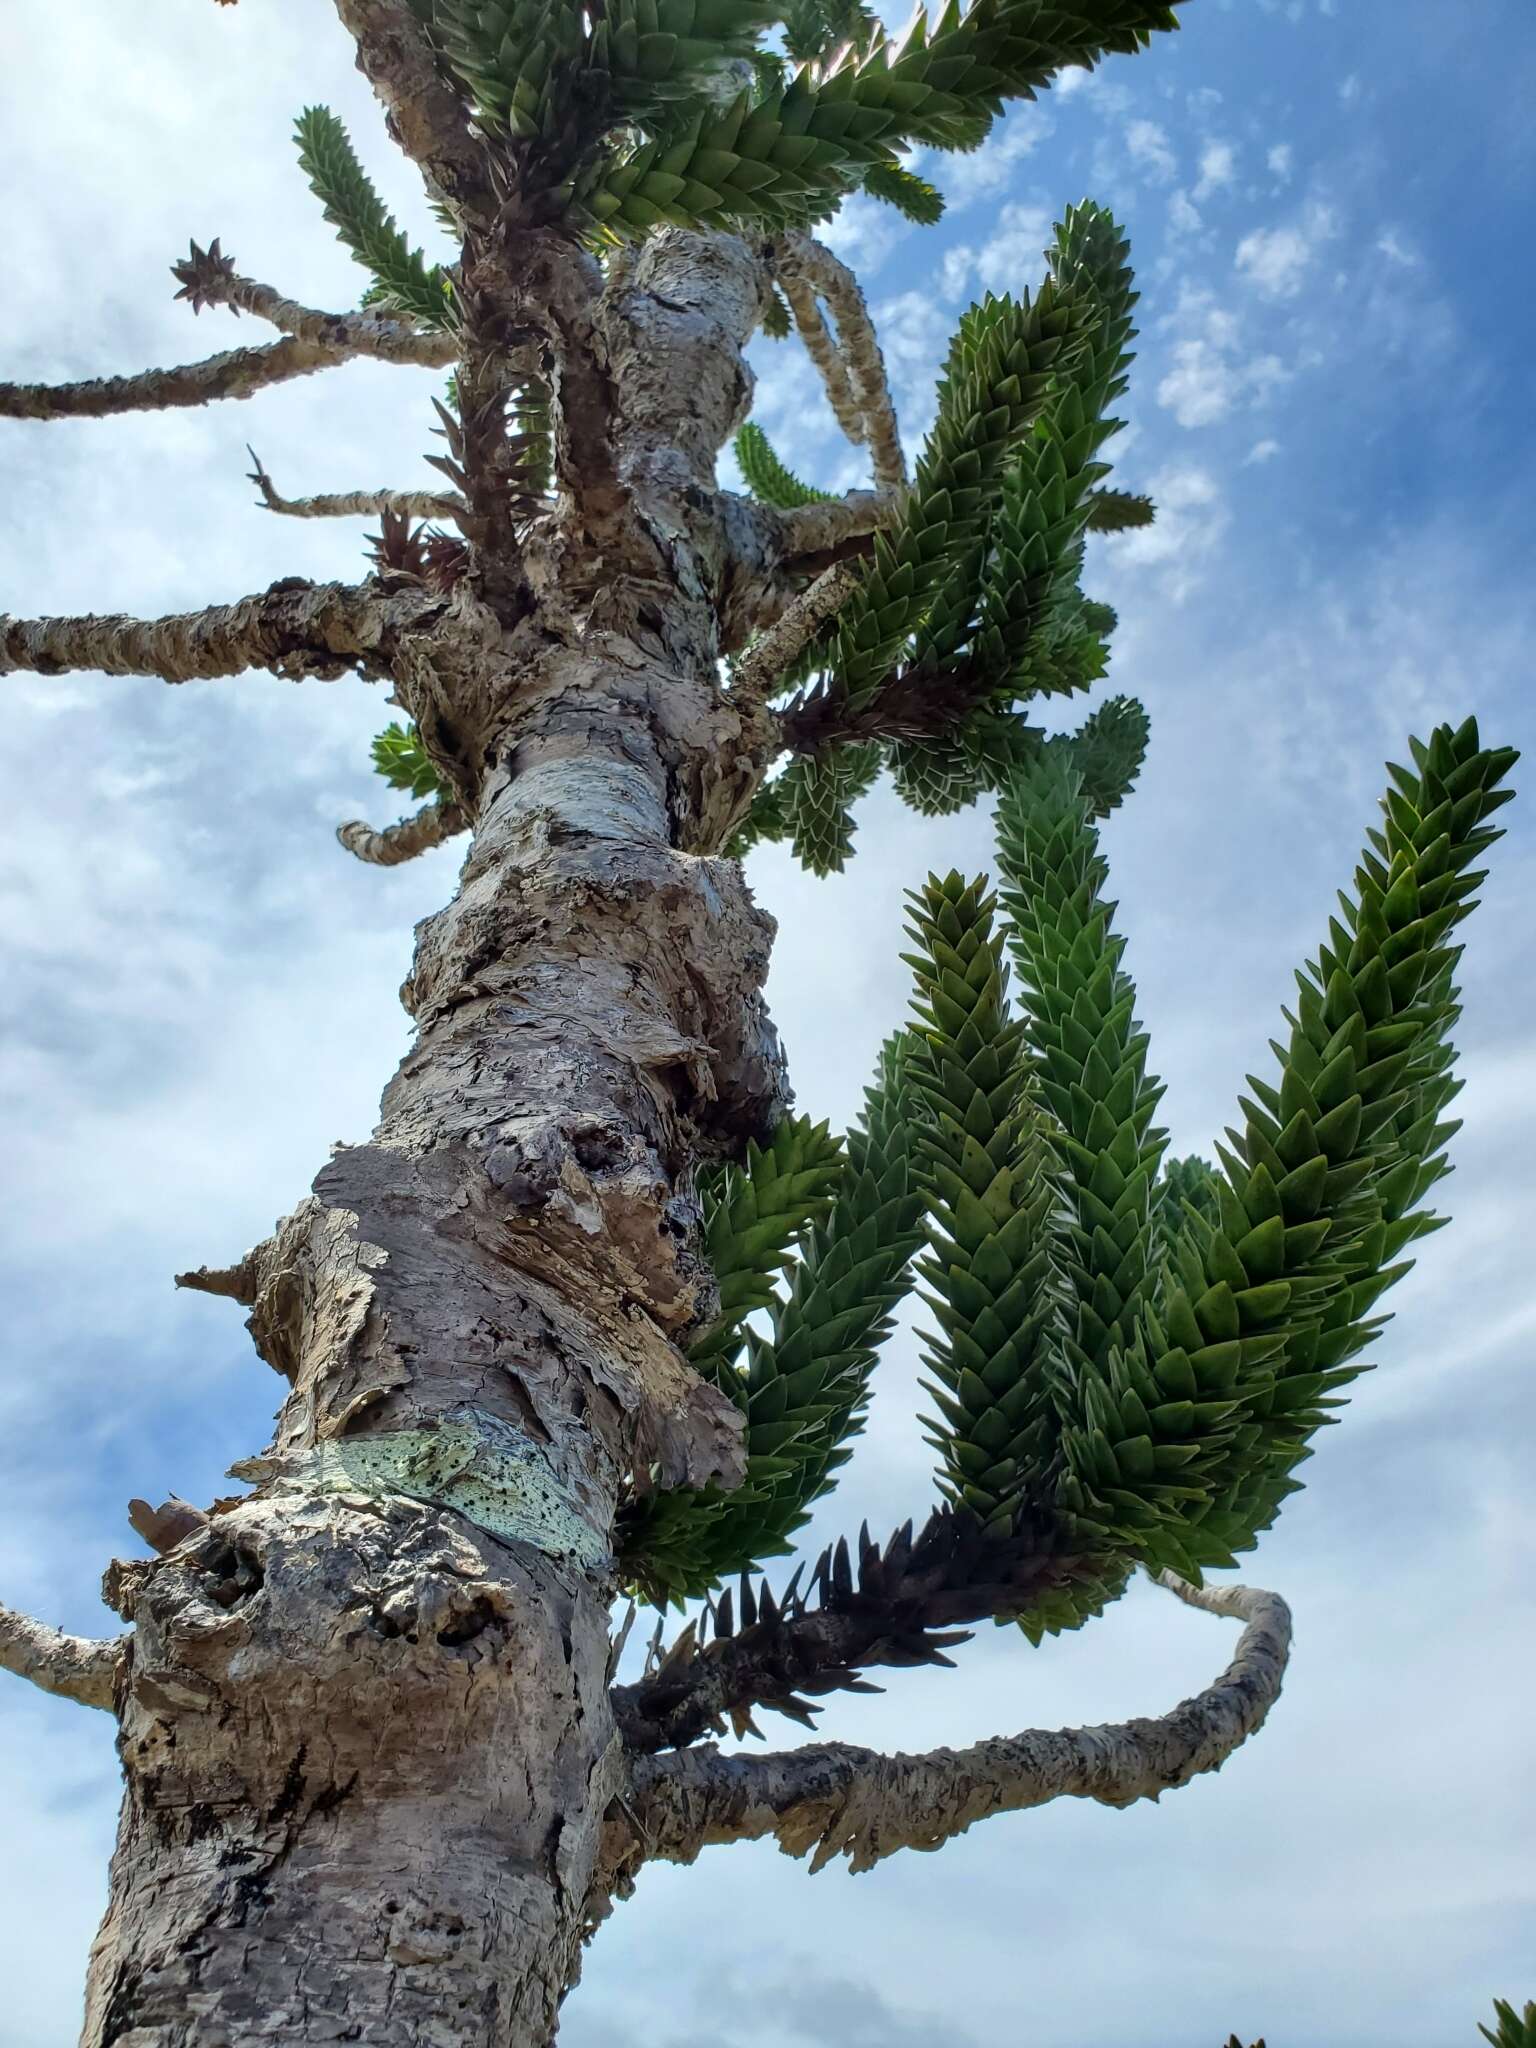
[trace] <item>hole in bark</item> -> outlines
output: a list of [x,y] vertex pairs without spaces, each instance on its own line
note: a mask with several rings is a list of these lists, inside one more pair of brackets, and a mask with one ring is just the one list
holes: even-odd
[[229,1609],[259,1590],[264,1582],[264,1570],[254,1553],[235,1544],[216,1539],[194,1559],[194,1563],[212,1582],[207,1589],[207,1597],[222,1608]]
[[587,1171],[603,1171],[620,1163],[624,1153],[623,1139],[618,1133],[600,1124],[583,1127],[573,1134],[573,1150],[578,1163]]
[[437,1634],[437,1642],[446,1647],[457,1647],[468,1643],[496,1624],[498,1618],[494,1607],[488,1599],[481,1597],[475,1600],[469,1609]]
[[383,1911],[387,1914],[392,1915],[396,1913],[400,1910],[399,1901],[391,1899],[384,1903]]

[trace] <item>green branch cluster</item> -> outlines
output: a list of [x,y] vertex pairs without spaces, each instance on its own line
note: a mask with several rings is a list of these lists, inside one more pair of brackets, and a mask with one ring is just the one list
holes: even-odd
[[1302,970],[1271,1080],[1252,1079],[1218,1161],[1165,1159],[1159,1097],[1113,911],[1081,747],[1053,740],[1010,775],[997,806],[999,891],[954,873],[910,896],[912,1023],[891,1047],[845,1159],[823,1129],[794,1121],[711,1191],[706,1237],[721,1285],[721,1316],[695,1339],[693,1360],[733,1394],[747,1418],[748,1482],[738,1493],[668,1494],[639,1501],[625,1523],[625,1569],[654,1598],[685,1597],[783,1548],[843,1459],[863,1416],[875,1351],[915,1271],[932,1324],[923,1351],[940,1493],[999,1542],[1032,1528],[1075,1568],[1018,1618],[1031,1639],[1080,1624],[1119,1594],[1137,1564],[1198,1576],[1252,1546],[1299,1483],[1293,1476],[1379,1331],[1378,1299],[1409,1267],[1408,1250],[1440,1222],[1421,1205],[1447,1169],[1457,927],[1471,910],[1514,753],[1484,747],[1473,722],[1413,745],[1319,955]]

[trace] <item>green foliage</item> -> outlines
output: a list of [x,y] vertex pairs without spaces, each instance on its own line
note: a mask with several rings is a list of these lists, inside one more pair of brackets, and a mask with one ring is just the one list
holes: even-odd
[[1008,916],[1010,946],[1020,979],[1033,1070],[1042,1105],[1050,1112],[1063,1171],[1057,1184],[1067,1212],[1058,1222],[1061,1262],[1073,1294],[1067,1360],[1072,1376],[1105,1372],[1111,1353],[1127,1344],[1151,1284],[1153,1192],[1166,1135],[1150,1121],[1163,1089],[1146,1072],[1147,1039],[1134,1019],[1135,990],[1122,964],[1125,939],[1111,929],[1113,906],[1103,898],[1107,872],[1076,770],[1067,755],[1050,748],[1033,769],[1016,774],[1002,794],[997,813],[1000,900]]
[[406,792],[418,800],[445,796],[449,794],[424,749],[416,726],[392,722],[372,742],[371,756],[375,769],[392,788]]
[[819,876],[841,872],[852,852],[854,825],[851,805],[873,785],[881,765],[881,748],[871,744],[845,745],[793,760],[779,779],[780,799],[793,853],[809,871]]
[[669,111],[670,105],[707,95],[713,77],[732,63],[751,60],[757,53],[759,38],[778,18],[775,0],[611,0],[593,22],[589,58],[590,69],[606,74],[614,100],[629,118],[647,121]]
[[1375,833],[1318,961],[1298,976],[1299,999],[1275,1085],[1253,1080],[1217,1186],[1221,1225],[1186,1209],[1156,1307],[1143,1312],[1131,1345],[1077,1383],[1062,1438],[1068,1464],[1058,1503],[1126,1553],[1188,1573],[1249,1548],[1299,1483],[1289,1476],[1361,1367],[1352,1361],[1382,1326],[1370,1313],[1383,1291],[1409,1268],[1401,1253],[1438,1220],[1415,1209],[1446,1169],[1442,1147],[1456,1127],[1439,1119],[1455,1092],[1447,1034],[1456,1014],[1448,933],[1469,912],[1479,876],[1470,866],[1499,835],[1484,822],[1508,797],[1499,787],[1515,757],[1510,750],[1484,750],[1473,722],[1414,747],[1415,770],[1394,768],[1383,831]]
[[876,535],[870,569],[837,616],[824,657],[831,676],[827,694],[853,709],[866,702],[889,673],[910,637],[926,621],[936,595],[952,578],[953,565],[984,540],[1009,460],[1041,412],[1067,352],[1080,347],[1086,309],[1047,281],[1035,299],[989,298],[965,315],[940,393],[939,412],[917,465],[911,492],[898,525]]
[[1149,735],[1149,724],[1144,707],[1135,698],[1115,697],[1097,709],[1070,740],[1053,742],[1068,758],[1081,779],[1082,793],[1091,817],[1101,819],[1119,807],[1135,783],[1144,761]]
[[448,70],[464,92],[477,123],[491,133],[505,132],[520,142],[553,152],[580,147],[583,131],[578,80],[587,54],[583,11],[569,0],[422,0],[419,6]]
[[763,429],[749,420],[735,435],[733,448],[744,478],[753,496],[761,502],[788,510],[814,502],[828,502],[834,495],[802,482],[779,459]]
[[454,306],[448,276],[439,266],[429,266],[422,252],[411,247],[362,168],[342,122],[325,106],[304,108],[295,125],[301,166],[346,249],[374,278],[366,301],[388,305],[433,328],[449,324]]
[[1184,1225],[1185,1205],[1193,1206],[1208,1223],[1219,1227],[1221,1216],[1218,1173],[1206,1160],[1197,1154],[1165,1161],[1159,1188],[1159,1199],[1156,1214],[1166,1240],[1171,1245]]
[[518,464],[518,483],[521,490],[534,497],[546,496],[551,488],[553,461],[553,422],[550,391],[545,379],[529,376],[518,386],[512,409],[512,425],[516,436],[527,437]]
[[1174,9],[1148,0],[1075,0],[1071,7],[1042,9],[1038,0],[979,0],[963,15],[955,5],[914,25],[897,45],[878,35],[864,48],[853,42],[824,66],[803,63],[786,82],[759,82],[723,107],[699,104],[679,109],[677,120],[613,158],[595,160],[561,190],[562,199],[577,215],[619,234],[667,223],[704,227],[809,223],[823,218],[877,166],[893,164],[899,147],[920,141],[943,149],[976,147],[1008,98],[1033,97],[1065,65],[1091,64],[1105,53],[1141,49],[1155,32],[1178,27]]
[[1111,489],[1103,489],[1091,493],[1088,502],[1087,526],[1089,531],[1115,533],[1150,526],[1155,519],[1155,505],[1148,496]]
[[690,1346],[690,1362],[718,1381],[740,1349],[745,1318],[774,1301],[776,1283],[811,1224],[826,1211],[845,1164],[841,1141],[831,1136],[826,1126],[795,1115],[781,1118],[766,1149],[749,1140],[744,1163],[722,1166],[703,1186],[704,1246],[720,1292],[718,1314]]
[[1522,2014],[1517,2014],[1512,2004],[1503,2000],[1495,2000],[1495,2010],[1498,2026],[1496,2033],[1485,2025],[1479,2024],[1479,2033],[1496,2048],[1536,2048],[1536,2002],[1526,2002]]
[[922,1200],[913,1163],[914,1107],[905,1079],[901,1037],[888,1041],[862,1117],[847,1138],[847,1162],[830,1205],[810,1229],[785,1291],[773,1302],[769,1332],[748,1331],[746,1369],[726,1365],[718,1376],[746,1417],[747,1473],[740,1489],[679,1490],[649,1497],[629,1509],[620,1531],[621,1567],[644,1595],[658,1604],[700,1596],[754,1562],[781,1554],[847,1457],[861,1425],[873,1366],[905,1288],[906,1269],[922,1235]]
[[900,163],[883,161],[871,167],[864,176],[862,188],[867,194],[892,206],[916,225],[934,225],[942,216],[946,207],[943,195],[936,187]]
[[1008,1017],[1001,935],[993,930],[994,900],[981,884],[953,874],[908,897],[916,993],[912,1084],[925,1110],[919,1153],[929,1198],[930,1248],[917,1267],[940,1330],[926,1338],[927,1387],[940,1416],[928,1435],[941,1457],[940,1490],[955,1506],[970,1509],[989,1527],[1006,1530],[1023,1493],[1041,1488],[1053,1455],[1055,1431],[1048,1377],[1061,1340],[1064,1293],[1053,1240],[1056,1161],[1030,1093],[1022,1025]]

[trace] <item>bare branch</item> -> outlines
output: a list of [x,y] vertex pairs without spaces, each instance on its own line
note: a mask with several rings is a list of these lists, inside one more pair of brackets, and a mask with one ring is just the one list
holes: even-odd
[[112,1711],[117,1677],[125,1656],[128,1638],[89,1639],[68,1635],[0,1604],[0,1668],[26,1679],[49,1694]]
[[491,199],[487,153],[469,129],[465,108],[437,70],[429,44],[407,0],[336,0],[337,14],[357,45],[357,68],[365,75],[385,110],[390,133],[421,170],[431,188],[468,215],[488,211]]
[[811,639],[833,617],[860,581],[860,569],[854,561],[837,562],[791,602],[773,626],[760,636],[736,664],[732,674],[730,697],[746,711],[756,710],[773,695],[779,678],[791,667]]
[[290,679],[333,679],[352,672],[384,676],[392,649],[404,631],[433,617],[444,600],[420,589],[384,589],[377,585],[314,584],[296,577],[275,583],[267,591],[229,604],[154,620],[92,616],[13,620],[0,615],[0,674],[23,670],[52,676],[74,669],[157,677],[169,683],[234,675],[249,669],[266,669]]
[[424,806],[413,815],[387,828],[374,829],[362,821],[347,822],[337,828],[337,839],[344,848],[363,861],[382,866],[401,864],[436,847],[469,828],[469,819],[459,804],[442,798]]
[[231,1299],[245,1306],[253,1306],[257,1297],[258,1274],[254,1254],[247,1253],[236,1266],[219,1269],[205,1266],[173,1276],[176,1287]]
[[64,384],[0,384],[0,417],[42,420],[109,417],[130,412],[193,407],[224,399],[244,399],[269,386],[331,368],[349,360],[348,352],[289,337],[267,346],[229,351],[192,364]]
[[[852,271],[824,245],[798,231],[782,238],[775,246],[775,270],[791,301],[802,336],[827,383],[829,371],[826,350],[834,347],[837,359],[837,393],[828,381],[828,395],[845,431],[849,431],[839,407],[844,390],[858,417],[860,430],[850,437],[868,446],[877,487],[889,491],[906,485],[907,475],[885,364],[861,288]],[[818,296],[826,301],[837,324],[837,343],[831,341],[814,300]]]
[[458,518],[467,510],[464,501],[457,494],[383,489],[323,494],[291,500],[278,493],[272,479],[253,448],[246,444],[255,468],[247,476],[257,485],[265,509],[288,517],[305,518],[394,515],[406,519]]
[[234,258],[223,254],[217,237],[205,250],[193,240],[189,257],[172,264],[171,271],[183,287],[174,297],[189,301],[195,314],[208,304],[258,316],[291,337],[343,354],[427,367],[446,367],[456,360],[460,343],[451,331],[423,329],[403,313],[373,309],[341,314],[312,309],[287,298],[268,285],[241,276],[234,270]]
[[1198,1591],[1166,1572],[1160,1581],[1192,1605],[1246,1622],[1233,1662],[1212,1686],[1158,1719],[1137,1719],[1116,1725],[1023,1733],[955,1751],[887,1755],[846,1745],[813,1746],[760,1759],[722,1754],[712,1745],[632,1762],[627,1797],[613,1809],[604,1859],[611,1888],[622,1891],[645,1859],[691,1862],[709,1844],[773,1837],[788,1855],[812,1854],[813,1870],[844,1854],[855,1871],[867,1869],[902,1847],[932,1850],[992,1814],[1025,1810],[1062,1796],[1089,1798],[1118,1808],[1152,1798],[1220,1765],[1261,1725],[1279,1694],[1289,1654],[1291,1622],[1286,1604],[1275,1594],[1234,1585]]
[[901,492],[851,491],[841,498],[814,502],[788,509],[764,506],[757,508],[772,531],[776,551],[783,562],[830,553],[852,540],[865,538],[895,523],[903,502]]

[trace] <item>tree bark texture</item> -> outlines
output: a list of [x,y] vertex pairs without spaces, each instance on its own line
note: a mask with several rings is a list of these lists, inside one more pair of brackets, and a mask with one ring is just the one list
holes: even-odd
[[417,1029],[369,1142],[337,1150],[298,1209],[225,1280],[249,1304],[253,1340],[289,1387],[270,1451],[235,1469],[255,1486],[153,1561],[113,1567],[108,1593],[133,1626],[117,1697],[126,1788],[108,1911],[92,1955],[84,2042],[99,2048],[212,2048],[227,2042],[544,2045],[576,1965],[605,1813],[623,1767],[608,1697],[611,1524],[621,1484],[733,1483],[742,1461],[738,1412],[687,1368],[678,1345],[712,1286],[695,1241],[694,1161],[769,1129],[784,1100],[783,1065],[761,1002],[772,924],[752,903],[737,864],[713,854],[762,768],[720,683],[720,617],[740,563],[712,481],[713,455],[750,398],[741,350],[759,314],[762,269],[743,245],[662,236],[617,296],[576,275],[587,349],[579,369],[613,486],[591,516],[573,483],[544,560],[519,566],[544,584],[539,602],[497,610],[469,589],[404,612],[386,653],[396,689],[457,788],[473,834],[455,901],[422,925],[404,998]]

